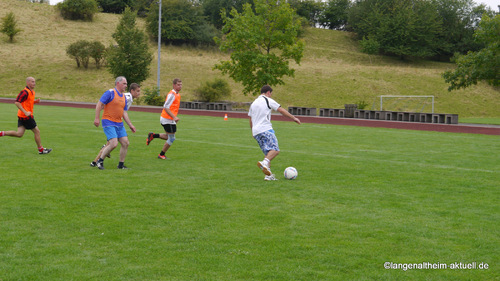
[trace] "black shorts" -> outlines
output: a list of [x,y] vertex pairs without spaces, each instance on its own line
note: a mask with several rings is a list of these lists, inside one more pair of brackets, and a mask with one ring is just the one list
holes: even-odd
[[162,124],[162,126],[163,126],[166,133],[173,134],[171,133],[175,134],[177,129],[176,124]]
[[18,118],[18,127],[22,127],[21,126],[25,127],[25,129],[31,130],[37,127],[36,120],[35,122],[34,118],[24,119]]

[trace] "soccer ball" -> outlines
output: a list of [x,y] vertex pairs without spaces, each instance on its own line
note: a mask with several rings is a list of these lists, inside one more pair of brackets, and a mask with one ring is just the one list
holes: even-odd
[[284,177],[289,180],[291,180],[295,179],[298,175],[298,171],[293,167],[287,167],[284,171]]

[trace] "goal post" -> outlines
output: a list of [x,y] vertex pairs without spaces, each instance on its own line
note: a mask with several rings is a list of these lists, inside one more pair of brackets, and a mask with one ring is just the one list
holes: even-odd
[[430,103],[431,107],[431,113],[434,113],[434,96],[415,96],[411,95],[407,96],[403,95],[379,95],[380,103],[380,111],[386,110],[387,111],[401,111],[420,112],[420,113],[424,112],[425,107]]

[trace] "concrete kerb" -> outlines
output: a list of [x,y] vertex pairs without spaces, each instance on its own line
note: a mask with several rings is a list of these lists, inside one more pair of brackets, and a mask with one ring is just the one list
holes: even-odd
[[[361,119],[334,117],[304,116],[297,116],[304,123],[329,124],[334,125],[357,126],[387,128],[398,129],[431,131],[461,133],[466,133],[492,135],[500,135],[500,125],[468,124],[447,124],[425,123],[402,122],[386,120],[379,120]],[[226,113],[229,118],[248,118],[247,112],[243,111],[222,111],[191,109],[180,109],[179,114],[219,117],[223,118]],[[58,106],[82,108],[95,108],[96,103],[43,100],[38,106]],[[161,114],[162,106],[147,106],[135,105],[130,108],[130,111],[149,112]],[[281,121],[289,121],[291,120],[278,113],[273,115],[272,120]],[[15,98],[4,98],[0,97],[0,102],[5,103],[14,103]]]

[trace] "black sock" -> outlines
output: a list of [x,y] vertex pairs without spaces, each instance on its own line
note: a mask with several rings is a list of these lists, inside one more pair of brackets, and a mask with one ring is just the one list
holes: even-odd
[[153,134],[153,138],[159,138],[160,137],[159,134]]
[[118,167],[119,168],[123,167],[124,166],[124,162],[119,162]]
[[165,152],[161,151],[160,154],[162,156],[166,155],[165,154]]
[[103,163],[104,160],[101,158],[99,158],[97,162],[99,162]]

